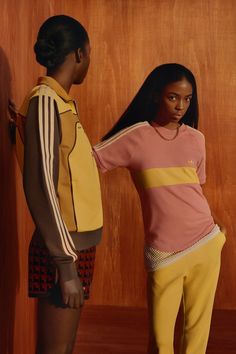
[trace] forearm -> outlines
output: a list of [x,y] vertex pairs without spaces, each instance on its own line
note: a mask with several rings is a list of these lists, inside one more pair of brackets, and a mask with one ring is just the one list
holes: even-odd
[[[211,214],[214,220],[215,224],[217,224],[220,228],[223,233],[226,233],[226,228],[223,221],[222,220],[219,216],[217,212],[215,212],[214,207],[211,206]],[[203,193],[205,196],[205,189],[206,189],[205,185],[200,186],[202,187]]]

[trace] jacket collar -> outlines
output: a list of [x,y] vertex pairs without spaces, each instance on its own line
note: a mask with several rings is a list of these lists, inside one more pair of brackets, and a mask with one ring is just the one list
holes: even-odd
[[59,83],[53,78],[49,76],[43,76],[38,79],[38,85],[39,85],[43,84],[48,86],[54,90],[64,101],[68,102],[73,100]]

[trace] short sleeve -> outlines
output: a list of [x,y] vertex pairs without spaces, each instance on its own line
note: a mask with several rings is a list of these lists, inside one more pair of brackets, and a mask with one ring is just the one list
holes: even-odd
[[93,152],[98,168],[103,172],[119,167],[123,167],[132,168],[133,156],[134,156],[137,145],[140,138],[141,128],[145,123],[142,122],[122,130],[110,138],[98,144],[93,147]]

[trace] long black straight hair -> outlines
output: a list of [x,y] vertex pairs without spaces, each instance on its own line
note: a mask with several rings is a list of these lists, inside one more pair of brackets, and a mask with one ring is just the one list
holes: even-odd
[[198,125],[198,103],[196,81],[194,76],[191,71],[182,65],[174,63],[167,63],[169,64],[164,64],[157,67],[149,74],[138,92],[130,104],[120,118],[108,133],[106,133],[102,140],[103,141],[109,138],[121,130],[142,121],[147,121],[150,123],[155,120],[159,108],[157,102],[157,98],[160,97],[165,86],[171,83],[179,81],[185,78],[191,85],[193,90],[189,108],[183,117],[180,122],[197,129]]

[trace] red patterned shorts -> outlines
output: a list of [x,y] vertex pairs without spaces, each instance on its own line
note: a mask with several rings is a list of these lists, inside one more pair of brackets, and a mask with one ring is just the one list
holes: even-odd
[[[63,304],[57,274],[56,266],[45,245],[44,241],[40,238],[36,236],[33,236],[29,249],[29,274],[28,291],[29,297],[51,297],[55,303],[59,306]],[[77,252],[78,258],[76,263],[78,274],[82,284],[84,292],[84,298],[87,299],[89,298],[90,287],[93,276],[96,248],[95,246],[88,249],[82,250]]]

